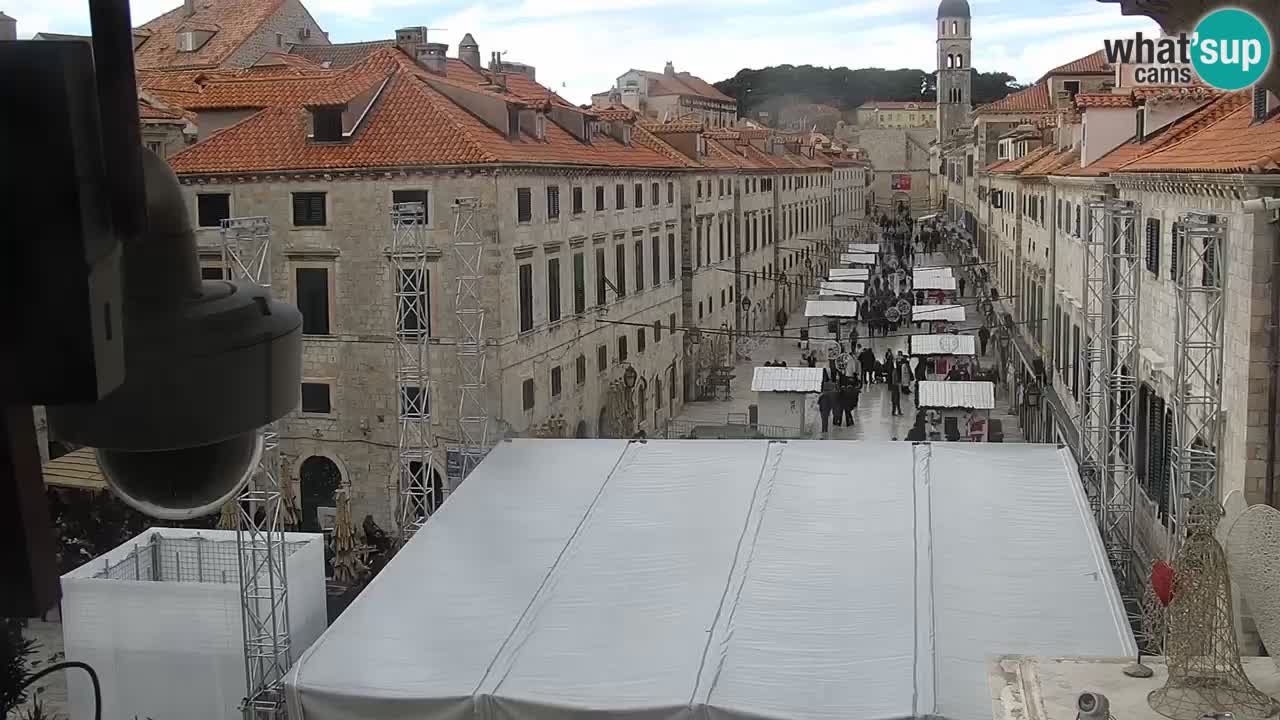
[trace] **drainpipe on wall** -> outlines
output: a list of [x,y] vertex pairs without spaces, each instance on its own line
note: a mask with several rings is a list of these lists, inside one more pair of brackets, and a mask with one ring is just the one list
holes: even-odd
[[[1272,285],[1271,290],[1271,309],[1269,334],[1270,370],[1268,408],[1268,429],[1266,471],[1264,482],[1264,503],[1275,507],[1275,475],[1277,463],[1277,411],[1280,407],[1280,292]],[[1274,213],[1268,222],[1274,226],[1280,218],[1280,198],[1273,196],[1246,201],[1242,206],[1245,211],[1253,214],[1256,222],[1260,214],[1266,212]],[[1280,264],[1280,238],[1273,232],[1273,256],[1271,261],[1273,279]]]

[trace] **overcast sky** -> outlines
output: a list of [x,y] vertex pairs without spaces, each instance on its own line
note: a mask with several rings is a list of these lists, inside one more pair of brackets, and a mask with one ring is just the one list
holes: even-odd
[[[390,39],[398,26],[423,25],[441,30],[429,33],[433,41],[448,42],[452,56],[463,33],[472,32],[486,61],[491,51],[505,51],[508,59],[535,65],[538,79],[575,102],[588,102],[590,94],[607,89],[629,67],[661,71],[666,60],[713,83],[732,76],[739,70],[787,63],[838,67],[933,68],[937,0],[815,0],[803,3],[757,0],[491,0],[487,2],[399,0],[303,0],[334,43]],[[1088,0],[972,0],[975,68],[982,71],[1003,70],[1028,83],[1052,67],[1100,49],[1104,38],[1131,36],[1135,30],[1159,31],[1148,19],[1121,17],[1117,5]],[[0,10],[17,19],[19,38],[41,31],[88,33],[87,0],[1,0]],[[176,6],[175,0],[131,0],[135,26]]]

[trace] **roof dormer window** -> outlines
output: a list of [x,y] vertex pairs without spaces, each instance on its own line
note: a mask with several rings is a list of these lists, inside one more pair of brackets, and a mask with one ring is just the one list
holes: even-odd
[[178,52],[195,52],[205,45],[210,38],[216,33],[212,28],[191,27],[189,23],[187,26],[177,32],[177,37],[176,48]]
[[343,109],[339,107],[322,107],[312,109],[313,130],[312,139],[317,142],[340,142],[344,139],[343,126]]

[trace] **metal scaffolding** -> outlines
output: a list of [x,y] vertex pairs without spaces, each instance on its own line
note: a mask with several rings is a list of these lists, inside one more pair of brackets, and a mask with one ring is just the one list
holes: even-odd
[[431,430],[430,319],[428,311],[429,278],[427,265],[426,206],[424,202],[394,203],[391,208],[392,240],[390,256],[394,286],[395,327],[393,331],[396,359],[396,395],[398,399],[397,475],[400,501],[397,517],[400,542],[406,542],[435,510],[442,495],[433,454],[434,438]]
[[458,482],[462,481],[484,457],[490,447],[489,436],[490,423],[486,394],[486,367],[485,308],[482,295],[484,244],[476,224],[481,205],[477,198],[458,198],[453,205],[453,243],[457,264],[455,300],[455,313],[459,329],[456,347],[459,369],[459,423],[460,439],[457,464]]
[[1088,372],[1082,442],[1088,452],[1081,455],[1092,486],[1090,495],[1109,560],[1124,598],[1135,599],[1140,582],[1134,563],[1135,538],[1136,468],[1137,379],[1140,269],[1136,238],[1137,208],[1132,202],[1104,197],[1088,203],[1090,222],[1086,245],[1085,293],[1087,337],[1082,359]]
[[1175,228],[1173,239],[1174,244],[1177,327],[1175,343],[1173,406],[1174,418],[1171,474],[1174,480],[1171,500],[1172,514],[1175,519],[1173,547],[1177,546],[1179,531],[1185,527],[1187,500],[1207,496],[1218,498],[1219,449],[1222,437],[1222,387],[1224,360],[1226,255],[1224,251],[1225,221],[1221,216],[1203,213],[1188,213]]
[[[284,717],[283,679],[291,664],[291,654],[282,514],[277,427],[275,423],[263,428],[264,447],[258,470],[237,500],[237,540],[246,682],[246,694],[240,708],[246,720]],[[271,288],[271,224],[267,217],[227,218],[221,222],[222,260],[226,279]]]

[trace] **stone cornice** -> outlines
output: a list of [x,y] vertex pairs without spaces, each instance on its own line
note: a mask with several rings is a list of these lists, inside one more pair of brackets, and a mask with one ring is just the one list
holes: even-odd
[[1258,195],[1258,188],[1280,188],[1280,175],[1251,175],[1233,174],[1229,175],[1190,173],[1132,173],[1111,175],[1111,179],[1120,189],[1168,193],[1173,194],[1206,196],[1238,200],[1249,199]]

